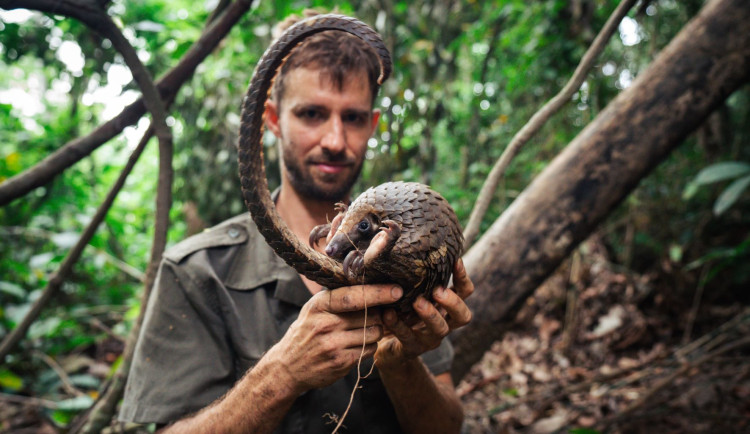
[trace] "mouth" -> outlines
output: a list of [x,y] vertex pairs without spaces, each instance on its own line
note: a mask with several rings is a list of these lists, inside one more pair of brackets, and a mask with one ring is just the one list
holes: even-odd
[[309,164],[322,172],[329,174],[336,174],[340,173],[349,168],[352,164],[345,162],[340,162],[318,161],[314,161]]

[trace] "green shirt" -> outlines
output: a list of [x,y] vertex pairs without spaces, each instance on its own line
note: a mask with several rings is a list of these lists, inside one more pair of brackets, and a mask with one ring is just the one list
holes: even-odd
[[[247,214],[243,214],[179,243],[164,254],[136,348],[120,414],[120,420],[147,423],[166,423],[177,420],[206,406],[226,393],[285,333],[311,295],[296,271],[290,267],[268,246]],[[281,433],[330,433],[334,426],[326,414],[343,415],[356,379],[356,368],[345,377],[327,387],[306,392],[297,399],[276,432]],[[400,433],[394,410],[376,370],[363,380],[344,424],[348,428],[341,432]],[[422,359],[434,375],[448,372],[454,351],[446,338],[439,348],[423,355]],[[370,371],[372,358],[362,361],[362,375]]]

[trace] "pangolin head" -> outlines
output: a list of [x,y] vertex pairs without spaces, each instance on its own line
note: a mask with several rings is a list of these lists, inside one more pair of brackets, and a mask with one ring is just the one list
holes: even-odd
[[338,260],[343,260],[350,250],[356,249],[363,253],[368,247],[372,239],[379,230],[381,222],[385,218],[384,211],[370,203],[359,202],[355,201],[347,210],[341,211],[337,217],[332,221],[332,228],[333,236],[324,250],[328,256]]

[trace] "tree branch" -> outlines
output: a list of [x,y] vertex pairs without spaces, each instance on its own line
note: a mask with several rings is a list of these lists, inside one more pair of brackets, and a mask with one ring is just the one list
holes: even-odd
[[40,351],[36,350],[34,354],[41,358],[58,376],[65,391],[71,395],[76,396],[81,396],[85,394],[82,391],[76,388],[73,384],[70,378],[67,374],[57,362],[51,357],[44,353]]
[[[98,127],[88,135],[72,140],[32,167],[14,176],[0,184],[0,207],[27,194],[32,190],[49,182],[60,173],[86,156],[119,133],[126,127],[134,124],[145,112],[143,99],[138,99],[127,107],[118,115]],[[208,27],[201,37],[191,47],[175,67],[157,81],[157,89],[168,107],[179,89],[193,74],[198,65],[208,56],[250,7],[251,0],[237,0],[230,5],[218,20]],[[61,9],[65,5],[79,5],[70,1],[44,0],[0,0],[0,9],[28,8],[35,4],[44,12],[62,14],[70,9]],[[59,8],[51,8],[57,4]]]
[[657,165],[738,88],[750,80],[750,33],[725,30],[744,26],[750,19],[750,3],[745,0],[714,0],[706,4],[698,15],[686,25],[627,89],[622,92],[562,151],[493,224],[486,233],[464,256],[466,267],[476,288],[475,294],[466,301],[473,313],[472,323],[451,333],[456,355],[452,369],[453,378],[460,379],[495,340],[500,338],[522,304],[578,244],[588,236]]
[[10,394],[0,392],[0,401],[5,401],[18,404],[25,405],[30,405],[55,410],[59,408],[59,404],[54,401],[27,396],[22,395]]
[[622,19],[637,1],[635,0],[623,0],[609,18],[589,48],[584,55],[574,73],[562,90],[549,101],[517,132],[496,163],[484,183],[464,231],[465,249],[472,245],[478,234],[482,220],[491,202],[498,185],[511,161],[519,153],[521,149],[565,103],[569,101],[574,93],[580,88],[587,74],[613,34]]
[[[125,274],[142,283],[145,275],[142,271],[104,250],[91,245],[87,246],[98,254],[104,257],[107,262]],[[52,240],[57,233],[48,230],[37,228],[32,228],[20,226],[0,226],[0,234],[7,236],[13,236],[34,237],[46,240]]]
[[109,17],[104,17],[103,33],[112,41],[114,47],[122,54],[126,63],[130,68],[141,89],[146,105],[152,113],[154,122],[153,126],[159,139],[159,169],[156,202],[155,231],[141,299],[142,308],[136,321],[128,336],[122,362],[118,367],[113,383],[106,390],[102,398],[96,402],[88,416],[81,432],[100,432],[110,421],[123,390],[130,368],[135,347],[157,269],[166,245],[172,199],[173,169],[172,165],[173,153],[172,135],[166,123],[166,114],[161,100],[150,76],[138,58],[136,52]]
[[683,363],[679,368],[666,377],[660,380],[635,401],[622,411],[604,421],[604,431],[609,431],[608,428],[614,423],[625,420],[632,416],[634,412],[648,403],[655,394],[671,384],[678,378],[699,367],[705,363],[727,352],[750,345],[750,337],[746,337],[730,343],[720,348],[693,361]]
[[[106,385],[105,389],[90,411],[85,415],[84,419],[77,421],[76,426],[70,431],[85,433],[97,433],[110,423],[115,412],[117,405],[123,394],[131,366],[135,348],[140,332],[152,286],[157,272],[159,263],[166,244],[166,239],[169,215],[171,204],[172,167],[171,163],[172,157],[171,142],[169,151],[163,149],[160,141],[160,162],[156,209],[156,225],[150,260],[147,270],[139,315],[128,336],[122,358],[122,362],[113,376],[110,384]],[[218,7],[226,6],[220,3]],[[213,13],[210,20],[214,17]]]

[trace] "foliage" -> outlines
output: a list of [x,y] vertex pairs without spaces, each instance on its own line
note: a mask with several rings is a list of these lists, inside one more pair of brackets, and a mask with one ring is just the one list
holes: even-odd
[[750,164],[739,162],[723,162],[710,165],[702,170],[698,174],[687,186],[682,198],[689,199],[693,197],[699,186],[710,184],[733,179],[735,180],[724,189],[714,204],[713,210],[715,215],[719,216],[736,203],[742,194],[750,184]]
[[[484,179],[514,133],[563,85],[618,1],[517,0],[443,2],[428,1],[336,2],[339,11],[355,15],[376,26],[392,49],[396,74],[383,88],[377,103],[384,119],[371,143],[359,190],[386,180],[417,180],[429,183],[454,205],[461,221],[465,222]],[[739,193],[750,183],[747,163],[705,167],[717,161],[749,161],[750,109],[748,89],[741,90],[644,182],[603,227],[602,234],[615,262],[641,270],[667,260],[690,276],[706,265],[713,268],[713,283],[725,296],[747,282],[749,205]],[[76,388],[94,394],[108,370],[90,371],[98,363],[112,364],[138,308],[138,297],[152,237],[158,152],[152,142],[61,292],[0,371],[0,390],[11,393],[29,394],[57,401],[63,406],[48,417],[64,425],[66,416],[88,406],[86,400],[69,395],[42,353],[71,369]],[[78,22],[58,16],[0,10],[0,182],[26,170],[71,139],[88,133],[136,98],[138,91],[120,56],[115,54],[110,44]],[[201,226],[211,226],[243,210],[237,179],[236,147],[240,103],[255,64],[269,43],[272,23],[307,7],[331,8],[332,1],[259,2],[187,83],[168,112],[175,139],[175,196],[169,240],[173,244]],[[13,328],[45,286],[111,186],[148,123],[144,119],[45,186],[0,209],[0,337]],[[697,10],[703,2],[646,1],[631,14],[569,106],[551,120],[514,161],[483,224],[486,229],[538,173],[595,115],[639,74]],[[163,1],[128,2],[117,0],[107,6],[155,78],[175,65],[204,28],[216,2]],[[722,179],[737,178],[714,217],[706,205],[716,199],[716,173]],[[278,185],[278,155],[270,136],[265,147],[271,186]],[[680,199],[687,184],[690,194]]]

